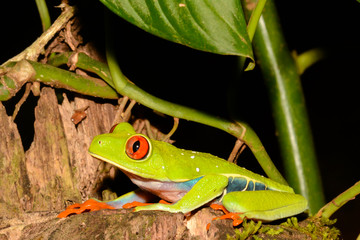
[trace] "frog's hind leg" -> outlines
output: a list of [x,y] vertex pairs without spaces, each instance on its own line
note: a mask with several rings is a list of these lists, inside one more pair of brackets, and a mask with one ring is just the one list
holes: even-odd
[[259,191],[253,191],[231,192],[225,195],[222,201],[222,203],[229,212],[238,213],[241,218],[257,219],[260,220],[270,221],[279,219],[295,215],[300,213],[307,209],[307,203],[306,199],[302,196],[297,194],[292,193],[275,191],[269,190],[261,190]]

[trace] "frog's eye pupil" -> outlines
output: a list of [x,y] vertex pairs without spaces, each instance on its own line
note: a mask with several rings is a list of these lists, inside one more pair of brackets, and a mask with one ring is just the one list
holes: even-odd
[[136,141],[133,145],[133,151],[134,153],[138,151],[140,148],[140,141]]
[[141,160],[147,157],[147,156],[149,152],[149,148],[150,148],[148,140],[143,136],[140,135],[136,135],[129,138],[126,143],[126,152],[127,156],[135,160]]

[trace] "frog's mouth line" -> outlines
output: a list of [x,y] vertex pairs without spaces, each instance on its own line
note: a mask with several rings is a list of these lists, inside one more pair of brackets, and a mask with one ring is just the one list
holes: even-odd
[[[89,151],[89,154],[94,157],[98,159],[108,163],[112,165],[117,167],[126,174],[129,178],[134,178],[141,179],[144,181],[148,180],[149,181],[160,180],[155,178],[157,176],[146,173],[140,172],[142,173],[129,169],[128,169],[121,165],[107,159],[101,156],[96,154]],[[146,176],[142,177],[141,178],[140,174]],[[164,181],[166,181],[165,179]],[[131,177],[130,176],[131,174]]]

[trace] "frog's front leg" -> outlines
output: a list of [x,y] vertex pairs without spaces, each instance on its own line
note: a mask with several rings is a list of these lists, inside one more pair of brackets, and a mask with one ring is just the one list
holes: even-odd
[[139,188],[135,190],[125,194],[111,201],[103,202],[117,209],[122,208],[123,208],[123,205],[128,203],[135,202],[146,203],[151,202],[156,199],[158,198],[158,197],[150,193]]
[[134,201],[144,203],[151,201],[157,197],[148,192],[138,189],[127,193],[119,197],[114,200],[108,201],[102,201],[95,199],[90,199],[81,204],[76,203],[70,206],[64,211],[60,213],[57,217],[60,218],[64,218],[71,215],[76,214],[80,214],[84,212],[96,211],[103,209],[115,209],[122,208],[124,204]]
[[307,209],[307,201],[302,195],[287,192],[283,192],[268,190],[262,190],[260,191],[251,191],[235,192],[231,192],[225,195],[222,201],[223,206],[230,212],[237,213],[242,219],[245,217],[251,219],[256,219],[260,220],[271,221],[295,215],[301,213]]
[[187,213],[209,202],[223,193],[224,189],[227,185],[228,181],[227,177],[220,175],[207,175],[202,178],[192,187],[190,191],[185,194],[180,200],[175,203],[171,205],[167,204],[158,203],[147,206],[140,206],[135,208],[135,211],[152,210],[161,210],[171,212],[178,212]]

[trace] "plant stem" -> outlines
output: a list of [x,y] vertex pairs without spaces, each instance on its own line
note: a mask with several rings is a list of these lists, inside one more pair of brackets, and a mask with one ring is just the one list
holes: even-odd
[[110,99],[117,99],[118,96],[115,90],[100,79],[83,76],[48,65],[26,60],[23,60],[17,63],[10,62],[7,66],[11,69],[3,76],[5,85],[0,84],[0,101],[5,101],[14,96],[26,82],[35,81],[41,82],[48,85],[59,88],[63,88],[72,91],[86,95]]
[[61,53],[54,56],[51,56],[47,63],[53,66],[57,67],[69,63],[69,58],[70,58],[76,54],[77,54],[77,58],[76,62],[71,63],[76,66],[76,67],[96,74],[109,84],[111,87],[115,89],[115,86],[112,80],[110,72],[108,66],[104,63],[98,61],[90,57],[84,53],[64,52],[66,53]]
[[319,217],[330,218],[332,214],[333,214],[344,205],[349,201],[354,199],[356,196],[360,194],[360,181],[358,181],[358,182],[344,192],[339,195],[330,202],[326,204],[323,208],[320,209],[316,215],[316,217]]
[[284,162],[286,174],[291,186],[299,193],[308,199],[310,213],[314,214],[324,203],[323,191],[314,148],[312,135],[311,131],[300,80],[295,63],[285,43],[273,1],[268,0],[259,23],[254,39],[254,46],[256,55],[263,74],[267,84],[279,141],[280,148]]
[[42,24],[43,32],[45,32],[51,25],[51,21],[48,10],[45,0],[35,0],[39,13]]
[[298,71],[298,72],[300,75],[308,68],[317,62],[327,57],[328,54],[327,53],[324,49],[320,48],[315,48],[317,49],[312,49],[305,52],[296,56],[295,58]]
[[117,99],[119,97],[114,90],[109,86],[105,83],[99,79],[88,77],[81,76],[77,74],[68,71],[53,67],[49,65],[42,64],[35,62],[29,61],[37,74],[31,79],[59,88],[63,88],[83,94],[97,97],[113,99]]
[[250,41],[252,41],[258,24],[260,18],[264,7],[266,3],[266,0],[258,0],[258,1],[255,8],[252,12],[250,19],[249,18],[247,29]]

